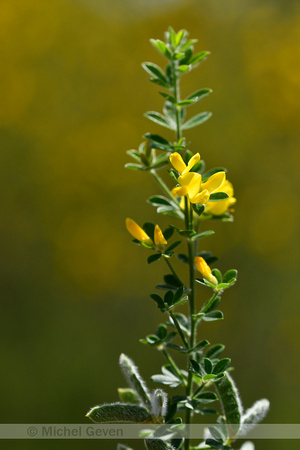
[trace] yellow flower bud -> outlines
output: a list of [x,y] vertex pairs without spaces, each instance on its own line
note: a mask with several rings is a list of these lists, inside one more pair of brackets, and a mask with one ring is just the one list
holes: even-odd
[[155,225],[154,236],[154,242],[157,247],[161,250],[163,250],[165,245],[167,245],[167,242],[159,226],[157,225]]
[[129,218],[126,218],[126,227],[130,234],[136,239],[149,245],[153,245],[153,241],[151,239],[145,232],[136,222]]
[[206,262],[202,257],[195,257],[194,261],[197,269],[202,275],[204,279],[215,285],[218,285],[218,282],[215,276],[211,274],[213,273],[212,272],[209,266]]

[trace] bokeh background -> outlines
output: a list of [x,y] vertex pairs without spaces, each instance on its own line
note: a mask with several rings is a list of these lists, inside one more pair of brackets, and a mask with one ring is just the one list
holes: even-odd
[[[84,413],[97,403],[117,400],[116,387],[125,385],[118,367],[119,353],[125,352],[135,359],[145,378],[160,370],[163,356],[137,342],[153,330],[163,318],[148,296],[162,276],[160,263],[150,266],[146,264],[147,250],[132,245],[124,226],[124,218],[129,215],[139,222],[156,220],[155,210],[144,202],[147,196],[160,192],[148,175],[123,169],[128,159],[124,151],[138,146],[145,131],[158,132],[159,128],[142,116],[146,110],[161,110],[162,100],[139,64],[146,59],[163,65],[163,60],[149,43],[149,37],[161,38],[170,24],[176,29],[187,28],[193,38],[199,38],[198,50],[210,50],[213,54],[198,69],[184,77],[183,93],[188,94],[201,87],[210,87],[215,91],[193,110],[211,110],[214,116],[207,123],[187,133],[193,152],[199,151],[209,167],[226,166],[238,199],[234,224],[206,224],[207,228],[216,227],[216,236],[203,241],[203,249],[212,251],[220,257],[220,270],[239,268],[239,283],[224,296],[225,321],[212,323],[203,328],[203,336],[213,343],[224,342],[236,369],[234,375],[246,408],[263,396],[272,401],[267,423],[299,423],[299,284],[297,279],[298,245],[300,110],[300,6],[298,1],[282,0],[1,0],[0,5],[0,171],[1,313],[0,317],[1,381],[1,423],[85,423]],[[10,449],[111,449],[116,448],[116,441],[35,441],[9,442]],[[295,441],[257,442],[257,449],[297,449],[300,443]],[[160,218],[162,226],[169,223],[168,218]],[[167,129],[164,135],[172,139]]]

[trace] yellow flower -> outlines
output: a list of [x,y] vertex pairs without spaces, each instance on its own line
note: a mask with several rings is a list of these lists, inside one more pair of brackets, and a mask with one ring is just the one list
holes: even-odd
[[187,166],[178,152],[175,152],[171,154],[169,158],[171,163],[176,170],[182,175],[183,175],[189,172],[193,167],[200,159],[200,153],[196,153],[189,161]]
[[155,243],[155,245],[157,250],[162,251],[164,250],[164,246],[168,244],[159,226],[155,224],[154,234],[154,244],[153,241],[152,240],[146,233],[136,222],[129,218],[126,218],[126,227],[130,234],[136,239],[151,246],[153,248]]
[[205,204],[209,201],[210,195],[222,186],[225,180],[225,172],[218,172],[212,175],[206,182],[202,184],[202,178],[200,174],[192,172],[188,172],[178,177],[178,181],[180,184],[180,186],[176,187],[172,190],[172,194],[178,197],[187,196],[190,202],[193,203]]
[[161,250],[163,250],[165,245],[167,245],[167,242],[159,226],[157,225],[155,225],[154,236],[154,241],[156,246]]
[[204,279],[215,285],[218,285],[218,282],[215,276],[211,274],[213,273],[212,272],[209,266],[206,262],[202,257],[195,257],[194,261],[197,269],[202,275]]
[[152,240],[145,232],[136,222],[129,218],[126,218],[126,227],[130,234],[135,238],[140,241],[152,246],[153,245],[153,241]]
[[222,186],[215,191],[216,192],[224,192],[228,194],[230,198],[216,202],[211,202],[206,205],[205,212],[206,212],[213,215],[221,215],[225,213],[232,205],[236,203],[236,199],[234,197],[234,192],[232,184],[227,180],[225,180]]

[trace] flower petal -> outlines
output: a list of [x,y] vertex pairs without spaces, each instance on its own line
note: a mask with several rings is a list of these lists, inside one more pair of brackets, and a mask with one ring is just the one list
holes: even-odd
[[172,195],[175,197],[182,197],[186,195],[188,191],[186,186],[179,186],[172,189]]
[[203,190],[206,189],[210,192],[210,194],[214,192],[220,188],[223,184],[225,180],[226,176],[225,172],[218,172],[214,174],[206,181],[206,182],[201,185],[203,186],[201,186]]
[[126,227],[130,234],[139,241],[147,243],[149,245],[153,245],[153,241],[151,239],[145,232],[136,222],[129,218],[126,218]]
[[190,171],[197,162],[199,162],[200,158],[200,154],[198,153],[197,153],[189,160],[188,164],[182,173],[183,174],[184,174]]
[[154,236],[154,241],[155,245],[161,248],[162,247],[165,245],[167,245],[167,242],[159,226],[157,225],[155,225]]
[[169,158],[171,163],[176,170],[181,174],[185,171],[186,167],[186,165],[183,160],[181,156],[178,152],[175,152],[171,154]]
[[202,275],[205,279],[213,284],[217,285],[218,283],[217,278],[212,275],[210,267],[208,265],[205,260],[201,257],[195,257],[194,261],[197,269]]
[[205,189],[198,194],[192,198],[190,198],[191,203],[194,203],[205,204],[208,202],[210,195],[209,191],[206,189]]
[[187,192],[190,198],[193,197],[199,193],[201,185],[201,182],[202,178],[200,174],[193,172],[188,172],[178,178],[179,183],[187,188]]

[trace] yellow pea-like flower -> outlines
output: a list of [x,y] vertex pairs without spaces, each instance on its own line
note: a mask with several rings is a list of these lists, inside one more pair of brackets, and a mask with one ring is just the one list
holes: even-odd
[[193,198],[199,193],[201,185],[201,182],[202,178],[200,174],[193,172],[188,172],[183,175],[181,175],[178,179],[179,184],[180,182],[180,186],[176,187],[172,190],[172,194],[175,196],[179,197],[187,195],[190,201],[193,203]]
[[218,282],[215,276],[213,275],[211,270],[209,266],[206,262],[202,257],[195,257],[194,261],[197,269],[202,275],[204,279],[215,285],[218,285]]
[[126,218],[126,227],[130,234],[136,239],[147,244],[152,246],[153,245],[153,241],[152,240],[140,226],[133,220],[129,218]]
[[205,190],[204,189],[208,190],[210,194],[215,192],[222,187],[223,184],[225,180],[226,176],[225,172],[218,172],[209,177],[209,178],[206,182],[201,185],[201,190]]
[[165,245],[167,245],[167,242],[159,226],[157,225],[155,225],[154,236],[154,242],[157,247],[161,250],[163,250]]
[[221,187],[216,190],[215,192],[224,192],[228,194],[230,198],[215,202],[211,202],[207,204],[205,208],[205,212],[206,212],[213,215],[221,215],[225,213],[232,205],[236,203],[236,198],[234,198],[234,191],[232,183],[231,183],[227,180],[225,180]]
[[182,175],[183,175],[189,172],[196,163],[199,162],[200,158],[200,154],[196,153],[189,161],[187,165],[186,165],[181,156],[178,152],[175,152],[171,154],[169,158],[171,163],[176,170]]

